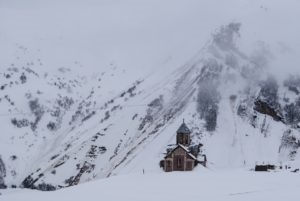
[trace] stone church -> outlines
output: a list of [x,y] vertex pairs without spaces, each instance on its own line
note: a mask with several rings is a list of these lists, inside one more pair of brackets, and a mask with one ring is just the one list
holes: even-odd
[[176,171],[189,171],[193,170],[196,165],[200,163],[204,166],[206,166],[206,156],[200,154],[200,149],[202,146],[202,144],[196,145],[191,145],[192,141],[191,140],[191,132],[189,128],[187,126],[183,120],[183,122],[179,128],[176,133],[176,144],[174,148],[168,149],[166,154],[164,158],[165,159],[160,162],[160,166],[164,169],[163,170],[167,172]]

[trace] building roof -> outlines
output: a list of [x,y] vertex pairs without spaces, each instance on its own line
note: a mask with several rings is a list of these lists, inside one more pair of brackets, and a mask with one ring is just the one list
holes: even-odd
[[177,131],[177,133],[190,134],[191,133],[190,129],[186,126],[185,122],[183,122]]
[[186,152],[192,159],[197,160],[197,159],[193,154],[189,153],[189,150],[184,146],[180,144],[178,144],[173,150],[166,154],[165,158],[171,154],[172,152],[178,148],[182,148],[185,152],[186,150]]

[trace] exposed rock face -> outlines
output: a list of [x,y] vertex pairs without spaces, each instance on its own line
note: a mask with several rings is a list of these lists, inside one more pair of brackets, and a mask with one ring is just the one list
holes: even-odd
[[272,117],[276,121],[283,121],[283,119],[276,111],[276,110],[271,107],[270,106],[270,105],[260,100],[256,100],[255,103],[255,105],[254,110],[260,113],[268,115]]
[[33,189],[37,188],[34,186],[34,183],[39,179],[34,179],[30,176],[28,176],[28,178],[27,176],[23,182],[22,181],[21,187],[26,188]]
[[0,189],[6,188],[6,186],[4,182],[4,178],[6,175],[6,170],[4,162],[3,163],[2,159],[0,155]]
[[44,191],[53,191],[57,189],[56,187],[50,184],[42,183],[35,185],[35,184],[38,180],[38,179],[42,177],[43,176],[42,174],[38,176],[40,177],[35,179],[34,179],[30,176],[27,177],[22,183],[21,187],[24,188],[34,189]]
[[208,131],[213,131],[216,129],[217,123],[217,118],[219,107],[218,105],[220,97],[219,93],[216,89],[216,88],[210,85],[203,85],[199,87],[198,98],[198,105],[197,109],[200,114],[201,118],[205,120],[206,121],[206,125],[205,126]]

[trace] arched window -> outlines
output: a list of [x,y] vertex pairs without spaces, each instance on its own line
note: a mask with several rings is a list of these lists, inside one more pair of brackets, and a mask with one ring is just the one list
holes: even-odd
[[188,140],[189,141],[187,134],[185,137],[185,144],[188,145],[189,144]]
[[171,168],[171,161],[168,160],[167,163],[167,167],[170,168]]
[[178,134],[178,142],[179,144],[183,144],[184,140],[184,138],[183,134]]
[[177,159],[177,167],[180,168],[182,167],[182,158],[180,157],[178,158]]

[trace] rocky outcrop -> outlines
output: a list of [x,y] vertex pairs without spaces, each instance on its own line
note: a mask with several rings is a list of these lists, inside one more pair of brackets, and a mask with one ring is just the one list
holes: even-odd
[[3,163],[2,159],[0,155],[0,189],[2,189],[6,188],[6,186],[4,182],[4,178],[6,175],[6,170],[4,162]]
[[272,117],[275,121],[279,121],[283,122],[284,120],[282,116],[273,108],[268,104],[267,103],[260,100],[256,100],[255,103],[254,110],[262,114],[268,115]]

